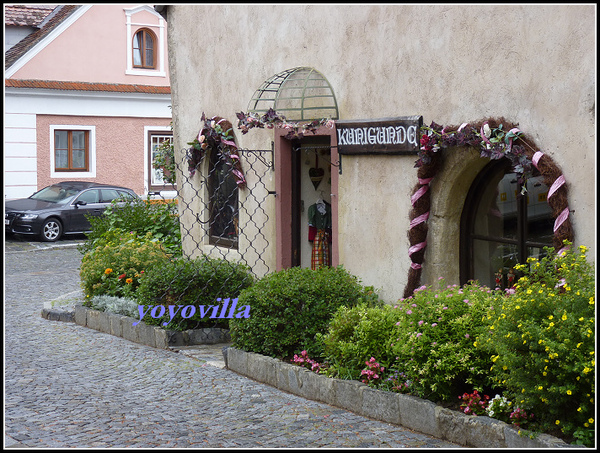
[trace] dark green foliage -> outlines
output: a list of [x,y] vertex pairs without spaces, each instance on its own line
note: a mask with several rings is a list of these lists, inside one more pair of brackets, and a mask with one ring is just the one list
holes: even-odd
[[251,309],[249,319],[235,319],[230,322],[232,340],[235,347],[248,351],[275,357],[287,357],[306,349],[311,357],[317,357],[321,354],[319,343],[315,339],[315,334],[325,332],[331,318],[340,306],[354,306],[363,300],[373,304],[378,300],[372,289],[363,287],[356,278],[345,271],[342,267],[316,270],[300,268],[293,268],[270,274],[240,294],[238,305],[249,305]]
[[181,239],[177,206],[176,202],[156,202],[149,199],[145,201],[140,200],[123,202],[122,200],[115,201],[107,208],[102,216],[87,216],[91,226],[91,231],[87,236],[87,240],[79,249],[82,255],[96,247],[96,243],[108,230],[119,229],[128,232],[133,232],[140,236],[150,233],[153,238],[159,240],[163,245],[168,254],[181,255]]
[[[208,315],[202,317],[198,306],[203,305],[207,307],[223,304],[216,299],[236,298],[242,289],[247,288],[255,282],[246,265],[230,262],[226,260],[202,257],[192,260],[182,258],[172,261],[161,267],[155,267],[148,270],[142,279],[136,294],[139,305],[162,305],[166,307],[164,316],[160,318],[152,318],[148,315],[143,319],[146,324],[163,326],[163,321],[169,324],[165,327],[171,330],[185,330],[206,327],[217,327],[228,328],[228,319],[210,319]],[[180,313],[170,320],[168,305],[183,306],[192,305],[196,306],[196,313],[188,319],[184,319]]]

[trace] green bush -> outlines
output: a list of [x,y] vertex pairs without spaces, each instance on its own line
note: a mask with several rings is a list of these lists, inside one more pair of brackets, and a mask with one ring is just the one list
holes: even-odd
[[547,256],[540,260],[530,258],[527,265],[522,265],[515,269],[525,273],[515,287],[514,293],[502,299],[490,317],[491,328],[477,340],[481,349],[493,354],[492,376],[496,383],[506,389],[505,394],[517,406],[534,415],[540,428],[545,431],[558,428],[566,435],[582,439],[584,444],[594,438],[595,321],[595,275],[593,267],[585,258],[586,247],[582,246],[577,250],[570,250],[560,256],[549,252]]
[[152,237],[150,233],[142,237],[118,229],[114,229],[107,232],[97,239],[96,246],[83,256],[80,268],[81,285],[87,298],[103,294],[122,297],[126,296],[133,297],[143,274],[149,269],[155,267],[159,268],[169,260],[169,256],[160,242]]
[[[203,318],[197,306],[218,305],[217,298],[236,298],[241,290],[252,285],[254,280],[246,265],[230,262],[226,260],[206,257],[191,260],[180,258],[147,270],[141,282],[137,292],[137,299],[140,305],[153,306],[161,305],[165,306],[165,315],[159,318],[152,318],[149,314],[143,318],[146,324],[163,326],[166,321],[169,330],[185,330],[203,327],[229,327],[229,319],[212,319],[207,316]],[[193,305],[197,308],[195,314],[189,318],[184,318],[179,315],[170,321],[168,305]],[[238,303],[238,308],[244,304]]]
[[108,232],[115,229],[137,233],[140,237],[149,234],[154,238],[161,241],[168,253],[175,255],[181,255],[181,238],[177,206],[176,202],[154,202],[149,199],[145,201],[140,200],[127,202],[114,200],[101,216],[87,216],[91,226],[91,231],[87,236],[87,240],[78,249],[84,254],[97,246],[97,242]]
[[316,270],[301,268],[293,268],[273,273],[265,277],[250,288],[243,291],[240,295],[238,304],[251,306],[251,310],[249,319],[235,319],[230,322],[232,341],[235,347],[248,351],[275,357],[289,358],[296,352],[306,349],[311,357],[321,356],[320,344],[315,339],[316,333],[324,333],[332,316],[340,306],[354,306],[361,301],[377,299],[371,288],[362,287],[357,278],[339,267]]
[[341,306],[330,321],[326,334],[317,334],[317,338],[323,343],[323,356],[329,367],[326,373],[331,376],[357,380],[361,378],[361,372],[365,367],[365,362],[373,357],[388,370],[395,357],[390,345],[394,334],[397,329],[396,324],[399,320],[398,312],[388,305],[372,306],[363,303],[353,307]]
[[460,287],[453,285],[444,289],[420,288],[410,297],[399,302],[395,309],[398,311],[397,336],[393,341],[392,350],[398,360],[393,366],[395,370],[404,374],[410,382],[410,393],[435,401],[456,401],[458,395],[468,388],[483,388],[487,382],[487,376],[491,364],[489,355],[474,346],[478,335],[486,329],[486,323],[482,322],[489,311],[495,294],[488,289],[474,283]]

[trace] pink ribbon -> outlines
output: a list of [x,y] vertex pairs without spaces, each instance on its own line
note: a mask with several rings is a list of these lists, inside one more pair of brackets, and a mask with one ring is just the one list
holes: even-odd
[[411,262],[410,268],[411,267],[413,269],[417,270],[422,268],[422,265],[417,263]]
[[548,199],[565,183],[565,179],[564,175],[560,175],[554,182],[549,190],[547,197]]
[[424,222],[428,219],[429,215],[429,212],[427,212],[415,218],[410,222],[410,226],[409,228],[411,229],[418,225],[419,224]]
[[541,158],[541,157],[545,154],[540,151],[538,151],[533,155],[532,160],[532,162],[535,167],[539,170],[538,165],[538,163]]
[[421,187],[411,196],[411,202],[413,206],[414,206],[418,199],[426,193],[429,188],[429,186],[427,185],[425,185]]
[[557,217],[554,224],[554,233],[556,233],[556,232],[561,225],[565,222],[568,217],[569,213],[569,209],[567,206]]
[[[512,148],[513,137],[510,137],[509,140],[508,147],[509,152]],[[515,127],[510,130],[509,133],[516,133],[521,131],[519,129]]]
[[425,241],[410,247],[408,252],[409,256],[411,256],[415,253],[421,250],[426,246],[427,242]]
[[464,127],[468,125],[468,123],[462,123],[460,127],[458,128],[457,132],[460,132]]

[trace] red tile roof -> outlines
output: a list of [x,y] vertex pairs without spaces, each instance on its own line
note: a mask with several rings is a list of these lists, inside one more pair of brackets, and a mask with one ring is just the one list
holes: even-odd
[[52,12],[57,5],[5,5],[4,9],[5,17],[5,26],[23,26],[38,27],[41,22]]
[[156,86],[133,84],[101,83],[75,82],[38,80],[5,79],[5,87],[49,89],[56,90],[93,91],[133,93],[158,94],[171,94],[170,86]]

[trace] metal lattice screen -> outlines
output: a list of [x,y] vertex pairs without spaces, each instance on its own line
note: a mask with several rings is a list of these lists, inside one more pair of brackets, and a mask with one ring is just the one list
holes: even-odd
[[[228,162],[225,156],[218,154],[205,156],[197,172],[191,177],[187,171],[177,173],[177,201],[183,250],[183,256],[175,259],[182,262],[201,262],[202,266],[194,270],[188,284],[183,286],[179,276],[174,276],[169,286],[157,297],[156,304],[215,304],[214,295],[224,299],[236,296],[245,285],[240,276],[240,265],[245,266],[248,275],[255,280],[273,271],[273,261],[269,254],[269,229],[273,228],[267,205],[275,194],[267,188],[271,179],[273,150],[239,150],[246,184],[243,188],[238,187],[233,176],[234,168]],[[195,327],[209,327],[206,322],[199,323]]]

